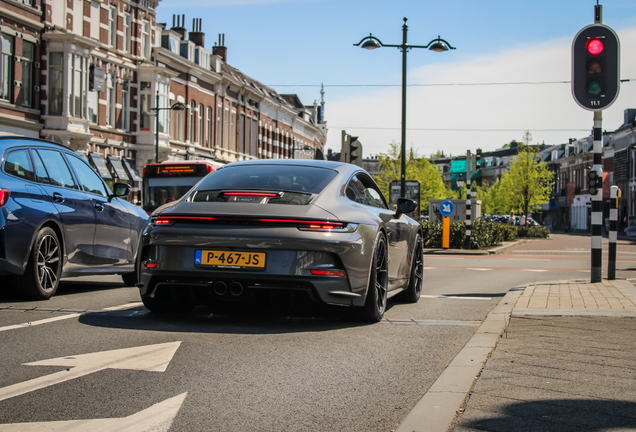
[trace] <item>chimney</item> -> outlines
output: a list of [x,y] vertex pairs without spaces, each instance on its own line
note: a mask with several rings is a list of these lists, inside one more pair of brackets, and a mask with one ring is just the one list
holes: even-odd
[[170,29],[175,31],[181,35],[182,40],[186,39],[187,29],[186,31],[185,24],[185,14],[184,14],[180,16],[176,14],[176,27],[175,24],[175,15],[173,15],[173,27]]
[[201,25],[202,19],[198,19],[194,18],[193,21],[193,25],[192,30],[189,35],[189,40],[195,43],[196,46],[204,47],[204,40],[205,34],[201,30]]
[[225,35],[223,34],[219,34],[219,40],[218,45],[213,46],[213,55],[218,55],[226,64],[227,62],[227,48],[225,45],[224,41]]

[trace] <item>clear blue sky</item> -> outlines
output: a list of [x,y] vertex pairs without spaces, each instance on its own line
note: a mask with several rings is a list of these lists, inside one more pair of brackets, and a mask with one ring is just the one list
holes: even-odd
[[[390,48],[368,51],[352,46],[370,33],[389,44],[401,43],[402,17],[409,17],[409,44],[425,45],[439,35],[458,49],[441,54],[415,48],[408,53],[409,83],[438,83],[453,72],[453,81],[464,83],[475,82],[569,80],[569,70],[555,69],[554,74],[546,73],[553,65],[541,64],[541,50],[549,51],[553,43],[562,47],[559,58],[569,57],[568,47],[578,30],[593,22],[594,0],[470,0],[428,1],[268,0],[162,0],[158,9],[158,21],[172,25],[172,14],[185,14],[186,29],[191,30],[193,18],[202,18],[202,28],[206,35],[206,48],[211,48],[220,33],[224,33],[228,54],[228,63],[282,93],[297,93],[306,105],[320,98],[320,87],[287,87],[282,85],[325,85],[326,113],[330,127],[329,146],[337,150],[340,131],[330,126],[344,127],[361,136],[366,155],[386,150],[390,141],[399,139],[399,103],[399,88],[353,87],[329,87],[344,84],[401,84],[401,56],[397,48]],[[493,98],[494,106],[488,107],[489,94],[485,92],[469,98],[483,98],[483,109],[494,113],[478,123],[484,128],[515,129],[489,135],[483,132],[462,135],[458,132],[441,131],[437,134],[409,132],[408,144],[427,154],[438,148],[444,148],[443,141],[452,141],[451,152],[459,153],[460,144],[473,140],[484,149],[496,148],[513,138],[521,139],[521,130],[530,129],[536,140],[558,143],[568,136],[584,136],[590,114],[577,107],[571,99],[563,105],[572,109],[571,118],[564,118],[562,128],[572,130],[551,134],[541,129],[556,128],[536,116],[525,115],[535,120],[517,124],[496,114],[502,103]],[[441,123],[440,119],[473,117],[468,113],[462,113],[459,107],[468,105],[462,98],[468,92],[460,90],[419,95],[409,87],[409,128],[431,126],[425,119]],[[608,0],[603,2],[604,23],[617,30],[623,43],[622,31],[636,30],[636,0]],[[624,89],[636,88],[634,81],[624,85],[614,111],[606,111],[607,128],[620,126],[623,108],[636,108],[636,100],[627,98]],[[375,110],[374,101],[396,100],[389,113],[371,121],[372,116],[350,117],[346,111]],[[520,74],[500,72],[506,56],[532,51],[526,62],[518,58]],[[506,108],[541,110],[541,103],[532,102],[533,89]],[[636,72],[626,60],[634,51],[626,51],[624,42],[622,78],[636,79]],[[377,134],[371,129],[354,130],[355,127],[378,127],[397,128],[386,134]],[[418,115],[418,106],[433,102],[434,97],[442,98],[430,107],[431,111]],[[570,89],[567,85],[553,96],[564,100]],[[467,65],[480,65],[479,76],[472,76]],[[448,129],[461,128],[461,124],[451,122],[443,127]],[[456,108],[444,104],[448,98],[457,101]],[[492,90],[509,92],[512,87]],[[492,81],[488,75],[488,67],[492,67]],[[434,73],[449,70],[447,76]]]

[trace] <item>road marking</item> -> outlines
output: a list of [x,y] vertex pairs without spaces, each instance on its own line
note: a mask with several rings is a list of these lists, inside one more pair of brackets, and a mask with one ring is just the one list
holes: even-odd
[[164,372],[179,346],[181,341],[128,348],[58,358],[28,363],[24,364],[30,366],[59,366],[72,368],[6,387],[0,389],[0,401],[37,390],[106,369],[122,369]]
[[457,296],[437,295],[421,295],[420,297],[425,298],[429,298],[450,299],[458,299],[477,300],[491,300],[491,298],[485,297],[471,297]]
[[483,271],[489,271],[494,269],[491,268],[466,268],[466,270],[470,270]]
[[534,259],[514,258],[510,258],[507,260],[518,261],[551,261],[553,260],[545,259]]
[[440,320],[425,320],[403,319],[388,319],[384,318],[381,322],[386,324],[409,325],[428,325],[451,326],[477,326],[481,325],[481,321],[462,321]]
[[460,257],[453,257],[435,256],[426,256],[425,259],[439,259],[462,260],[466,258]]
[[521,271],[538,272],[545,272],[549,270],[545,269],[521,269]]
[[424,270],[429,270],[436,269],[436,267],[423,267]]
[[[575,250],[520,250],[510,251],[513,253],[546,253],[550,252],[551,253],[555,252],[566,253],[590,253],[590,249],[577,249]],[[618,250],[616,254],[636,254],[636,252],[632,252],[622,251]]]
[[[79,317],[83,313],[72,313],[74,314],[63,315],[45,319],[41,320],[13,325],[2,327],[0,327],[0,332],[5,331],[22,328],[30,327],[73,318]],[[143,304],[140,302],[135,302],[103,309],[103,311],[113,311],[126,309],[139,307]],[[17,310],[23,310],[38,311],[35,309],[28,308],[24,309],[14,309]],[[5,310],[11,310],[10,308]],[[84,312],[89,312],[88,310]]]
[[0,424],[0,432],[84,432],[92,431],[121,432],[165,432],[169,430],[188,393],[183,393],[124,418],[114,418],[81,420],[4,424]]

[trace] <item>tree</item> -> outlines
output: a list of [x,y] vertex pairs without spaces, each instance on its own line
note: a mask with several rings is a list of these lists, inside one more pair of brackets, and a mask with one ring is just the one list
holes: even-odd
[[527,215],[529,209],[535,205],[549,201],[550,195],[554,187],[553,178],[553,172],[550,171],[546,163],[541,161],[539,153],[529,146],[522,146],[519,151],[516,158],[511,162],[509,171],[502,176],[500,188],[504,188],[505,192],[508,196],[512,209],[518,210],[522,209]]
[[437,150],[436,152],[431,154],[429,158],[431,160],[438,158],[441,158],[446,157],[443,150]]
[[[420,181],[420,192],[421,204],[420,208],[422,212],[428,210],[428,199],[445,198],[451,195],[444,184],[441,173],[434,164],[425,158],[420,158],[414,150],[410,149],[406,166],[406,181]],[[389,187],[392,180],[400,180],[401,176],[401,160],[399,147],[397,143],[391,143],[388,153],[379,153],[380,165],[380,173],[374,177],[383,194],[389,198]]]

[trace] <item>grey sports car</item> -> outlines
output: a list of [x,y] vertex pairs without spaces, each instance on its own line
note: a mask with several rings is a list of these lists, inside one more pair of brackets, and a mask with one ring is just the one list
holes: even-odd
[[232,163],[208,175],[179,200],[160,207],[151,216],[142,234],[137,265],[141,298],[146,308],[156,312],[187,311],[197,304],[245,306],[281,302],[291,303],[303,297],[312,301],[351,307],[351,312],[357,319],[372,322],[381,321],[387,306],[387,300],[399,293],[405,302],[418,302],[423,282],[423,248],[421,226],[405,214],[414,210],[417,203],[407,199],[399,199],[396,212],[391,209],[371,176],[357,166],[345,163],[309,160],[261,160]]

